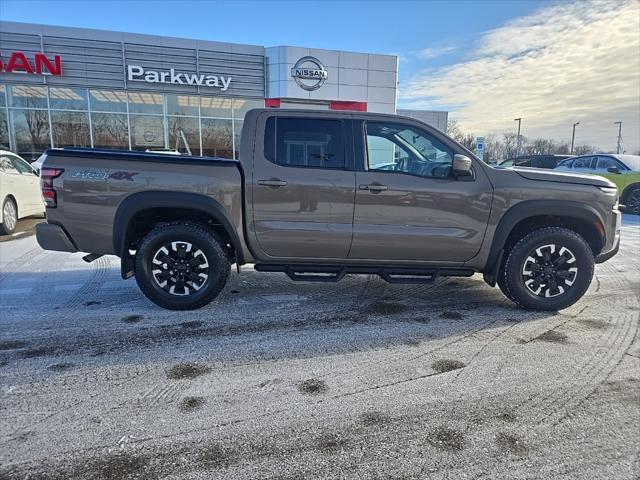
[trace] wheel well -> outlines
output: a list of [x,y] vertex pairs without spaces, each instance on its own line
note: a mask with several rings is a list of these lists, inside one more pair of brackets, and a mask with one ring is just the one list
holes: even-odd
[[593,223],[581,218],[562,216],[543,215],[526,218],[517,223],[511,231],[505,242],[504,251],[507,252],[524,236],[534,230],[545,227],[560,227],[567,228],[575,232],[585,239],[595,256],[599,254],[604,245],[604,227],[599,223]]
[[209,213],[198,209],[178,208],[150,208],[139,211],[130,219],[126,233],[125,245],[128,250],[136,250],[139,242],[142,238],[154,228],[159,225],[175,222],[189,222],[198,224],[213,232],[220,241],[222,247],[227,253],[231,261],[235,263],[235,249],[230,235],[222,223]]

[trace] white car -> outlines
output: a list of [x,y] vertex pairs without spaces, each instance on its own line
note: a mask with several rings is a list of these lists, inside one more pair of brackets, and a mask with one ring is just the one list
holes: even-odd
[[0,199],[1,203],[0,214],[0,235],[8,235],[15,231],[18,219],[34,215],[44,214],[45,208],[41,195],[39,178],[37,174],[28,163],[18,156],[8,151],[0,150]]

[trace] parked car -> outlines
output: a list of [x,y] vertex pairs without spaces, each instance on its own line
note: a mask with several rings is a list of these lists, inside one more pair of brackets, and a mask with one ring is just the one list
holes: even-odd
[[43,214],[45,210],[41,196],[38,176],[28,163],[20,157],[6,150],[0,150],[0,197],[2,204],[0,211],[0,235],[8,235],[15,231],[18,219],[34,215]]
[[145,296],[162,307],[179,310],[200,308],[213,300],[226,285],[231,264],[253,263],[256,271],[283,272],[295,281],[338,281],[346,274],[375,274],[392,283],[432,282],[438,276],[469,276],[482,271],[487,284],[498,284],[507,297],[526,309],[557,310],[573,304],[585,293],[591,281],[595,264],[605,261],[618,251],[621,217],[615,185],[605,178],[541,170],[491,168],[442,132],[415,119],[374,113],[306,110],[256,109],[245,114],[239,160],[173,156],[153,153],[80,149],[49,150],[41,176],[48,221],[36,227],[38,243],[46,250],[89,252],[85,259],[91,261],[106,253],[120,256],[122,278],[134,277]]
[[514,158],[508,159],[500,163],[499,166],[504,167],[510,167],[514,166],[552,169],[556,167],[561,161],[571,157],[570,155],[559,155],[552,154],[548,155],[535,155],[521,156]]
[[626,212],[640,215],[640,156],[636,155],[602,154],[592,154],[573,157],[563,161],[557,166],[555,170],[576,173],[595,174],[607,178],[616,184],[621,193],[620,198]]

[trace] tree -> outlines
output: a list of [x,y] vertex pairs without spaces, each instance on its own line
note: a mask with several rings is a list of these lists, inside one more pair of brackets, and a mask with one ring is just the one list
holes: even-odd
[[588,154],[597,153],[601,150],[599,148],[591,145],[583,144],[584,145],[579,145],[574,147],[574,150],[573,154],[576,155],[581,155]]
[[[516,157],[518,153],[518,135],[512,132],[503,134],[503,154],[505,159],[512,158]],[[522,149],[522,144],[524,144],[526,140],[524,136],[520,136]]]

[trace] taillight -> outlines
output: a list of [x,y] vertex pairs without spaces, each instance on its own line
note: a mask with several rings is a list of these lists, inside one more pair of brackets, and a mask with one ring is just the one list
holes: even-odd
[[50,168],[42,168],[40,172],[41,186],[41,192],[44,203],[47,208],[56,208],[57,202],[56,190],[53,186],[53,180],[61,175],[64,171],[64,169]]

